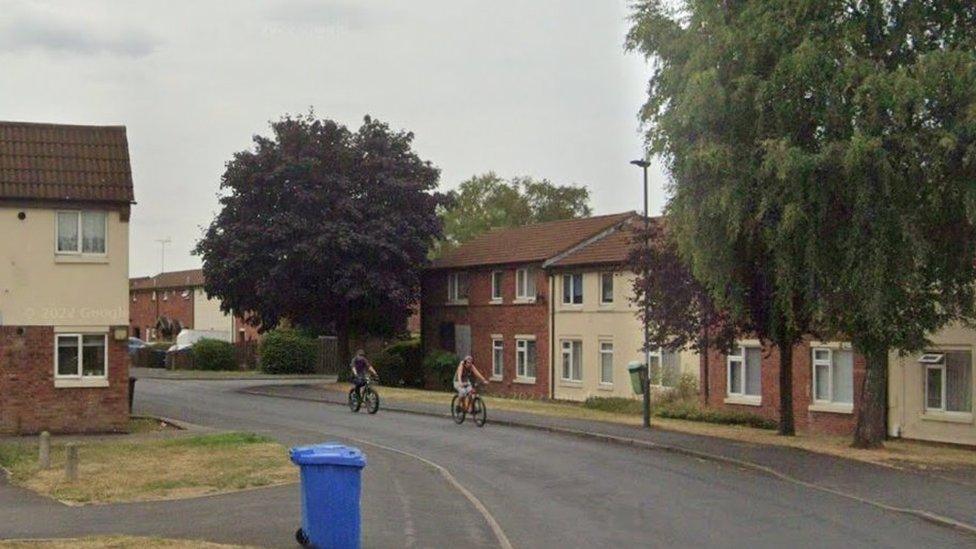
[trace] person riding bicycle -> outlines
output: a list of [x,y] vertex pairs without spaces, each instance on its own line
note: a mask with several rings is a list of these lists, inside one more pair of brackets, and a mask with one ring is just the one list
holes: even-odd
[[378,377],[376,371],[366,357],[364,349],[359,349],[350,364],[350,366],[353,376],[354,389],[358,397],[361,396],[361,390],[367,383],[367,374]]
[[472,401],[469,397],[472,390],[472,378],[476,378],[480,383],[485,384],[487,382],[474,365],[472,356],[467,355],[459,364],[456,370],[454,378],[454,386],[458,393],[458,395],[467,412],[471,412]]

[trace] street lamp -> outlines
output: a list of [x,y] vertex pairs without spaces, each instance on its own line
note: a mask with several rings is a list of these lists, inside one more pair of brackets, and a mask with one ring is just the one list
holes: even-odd
[[[650,427],[650,362],[649,358],[650,350],[650,341],[648,319],[648,309],[646,297],[643,319],[644,339],[645,361],[645,374],[643,382],[643,424],[645,428]],[[643,169],[643,206],[644,228],[644,243],[645,259],[648,255],[649,245],[648,188],[648,174],[647,170],[650,164],[647,160],[634,160],[629,163]]]

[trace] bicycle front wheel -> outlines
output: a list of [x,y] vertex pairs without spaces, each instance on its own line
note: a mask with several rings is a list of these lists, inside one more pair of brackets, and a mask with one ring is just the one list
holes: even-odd
[[452,418],[456,424],[460,425],[464,422],[465,416],[465,410],[461,404],[461,400],[458,395],[454,395],[451,404],[451,412]]
[[472,406],[472,415],[476,425],[479,427],[483,427],[487,420],[487,413],[486,406],[480,397],[475,397]]
[[375,414],[379,410],[380,400],[379,396],[377,392],[371,388],[367,387],[364,392],[364,398],[366,409],[369,414]]

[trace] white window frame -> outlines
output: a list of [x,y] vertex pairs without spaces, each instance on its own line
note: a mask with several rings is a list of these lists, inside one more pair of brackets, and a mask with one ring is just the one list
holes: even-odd
[[[811,403],[808,407],[809,411],[829,412],[849,414],[853,413],[853,402],[834,401],[834,388],[833,384],[835,351],[851,352],[848,344],[811,345],[811,383],[810,387]],[[828,399],[817,398],[818,366],[827,366],[827,389]],[[817,358],[818,352],[827,352],[827,359],[821,359]],[[853,366],[851,373],[853,377]],[[853,378],[851,383],[853,388]]]
[[[516,382],[529,383],[535,383],[536,377],[527,375],[528,359],[528,346],[529,342],[535,343],[535,336],[515,336],[516,348]],[[538,372],[538,346],[536,346],[536,375]]]
[[[600,386],[611,387],[613,386],[614,354],[614,346],[612,340],[598,340],[598,377]],[[603,363],[604,355],[610,355],[610,381],[603,380]],[[609,345],[609,350],[604,349],[604,345]]]
[[[563,382],[580,383],[583,379],[583,344],[581,339],[577,338],[570,338],[568,339],[562,339],[560,345],[561,350],[560,357],[560,377]],[[568,356],[569,362],[569,375],[566,376],[565,363]],[[578,358],[579,361],[578,368],[574,373],[574,366]],[[575,350],[577,343],[579,347],[579,355]]]
[[491,303],[500,303],[503,301],[502,284],[504,272],[500,270],[495,270],[491,272]]
[[[108,228],[109,212],[104,210],[55,210],[54,236],[55,240],[54,247],[56,255],[82,256],[85,257],[107,257],[109,246],[109,233]],[[82,218],[84,213],[98,213],[103,214],[104,224],[104,252],[83,252],[83,241],[84,239]],[[77,245],[75,250],[62,250],[59,248],[60,214],[74,214],[77,219]]]
[[[54,349],[54,380],[56,388],[95,387],[107,387],[109,372],[109,334],[105,332],[55,332],[53,341]],[[103,354],[104,360],[102,375],[84,375],[84,356],[83,340],[84,336],[103,336]],[[78,346],[78,368],[75,375],[63,375],[59,373],[59,341],[63,338],[75,338]]]
[[[460,283],[462,275],[466,277],[466,273],[462,271],[448,273],[448,282],[447,287],[448,295],[447,299],[448,303],[457,304],[465,304],[469,301],[467,296],[463,297],[460,296]],[[465,282],[469,282],[466,279]]]
[[[939,362],[929,362],[923,363],[924,369],[924,408],[926,412],[932,412],[947,413],[946,406],[946,391],[947,387],[946,378],[945,359],[944,355],[940,355]],[[929,394],[929,373],[932,369],[940,371],[940,407],[930,407],[928,398]]]
[[[491,379],[499,381],[503,380],[504,376],[504,342],[502,336],[498,335],[492,335],[492,372]],[[500,352],[501,356],[501,364],[496,359],[496,352]]]
[[[582,273],[566,273],[562,275],[562,304],[574,307],[582,307],[584,299],[584,277]],[[573,301],[576,292],[577,280],[579,281],[579,295],[580,299],[579,303]],[[569,301],[566,300],[568,296]]]
[[[925,414],[931,414],[935,418],[942,418],[948,421],[962,421],[971,423],[973,415],[972,407],[968,410],[947,410],[948,392],[948,374],[946,364],[949,352],[969,352],[971,362],[973,355],[969,349],[941,349],[937,351],[928,351],[921,356],[918,361],[923,367],[923,409]],[[940,407],[930,407],[928,402],[929,384],[929,370],[936,370],[940,372]],[[970,375],[973,376],[972,363],[970,363]]]
[[[740,404],[757,406],[761,405],[762,393],[762,361],[760,355],[760,386],[758,395],[753,395],[745,393],[748,375],[746,371],[747,365],[747,349],[757,349],[761,352],[762,346],[751,342],[736,342],[733,347],[733,351],[728,354],[726,358],[726,394],[725,403],[732,404]],[[742,369],[742,388],[740,392],[732,392],[732,362],[739,361]],[[734,350],[738,350],[738,354],[733,354]]]
[[[601,272],[599,276],[599,285],[600,305],[612,305],[614,302],[614,293],[615,289],[614,274],[613,272]],[[611,298],[609,301],[604,300],[604,277],[609,277],[610,282]]]
[[533,269],[527,267],[516,269],[516,301],[523,302],[535,302],[536,298],[536,291],[529,293],[529,283],[532,282],[533,290],[535,290],[535,284],[534,279],[531,278],[533,274]]

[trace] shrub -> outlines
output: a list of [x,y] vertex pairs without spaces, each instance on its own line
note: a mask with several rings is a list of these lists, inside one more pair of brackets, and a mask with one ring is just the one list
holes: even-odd
[[213,339],[203,339],[192,345],[192,350],[194,365],[195,369],[204,370],[235,370],[239,369],[236,359],[235,347],[229,342]]
[[612,413],[628,414],[637,415],[642,414],[643,406],[642,401],[628,398],[618,397],[588,397],[583,404],[584,408],[599,410]]
[[393,384],[418,388],[424,386],[423,352],[419,339],[411,339],[393,343],[384,350],[383,353],[400,359],[384,359],[394,363],[397,367],[393,377],[388,381],[385,376],[380,376],[385,384]]
[[698,377],[692,374],[685,373],[680,376],[675,384],[662,395],[661,402],[666,403],[686,402],[693,401],[698,394]]
[[426,386],[433,388],[450,390],[453,386],[453,379],[455,371],[459,362],[459,358],[454,354],[446,351],[436,350],[427,355],[423,362],[423,371]]
[[309,337],[302,335],[293,329],[284,329],[276,329],[265,334],[260,347],[260,366],[264,372],[272,374],[309,374],[314,372],[317,355],[316,341]]
[[405,383],[403,382],[404,360],[400,355],[384,351],[374,357],[371,362],[379,377],[382,384],[389,386],[401,386]]
[[754,414],[745,412],[709,409],[703,408],[696,403],[686,402],[660,406],[654,411],[657,416],[661,417],[730,425],[741,425],[755,428],[768,429],[777,429],[777,422]]

